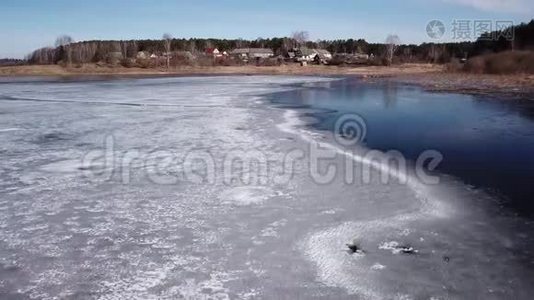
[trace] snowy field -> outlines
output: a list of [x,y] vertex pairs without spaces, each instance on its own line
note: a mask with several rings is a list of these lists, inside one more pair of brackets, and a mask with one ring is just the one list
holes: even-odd
[[[292,89],[328,88],[332,79],[308,77],[230,76],[108,80],[79,82],[18,80],[0,83],[0,154],[0,298],[7,299],[310,299],[526,299],[534,292],[531,254],[522,252],[529,239],[527,229],[510,217],[493,215],[492,198],[443,175],[439,184],[425,184],[410,173],[398,175],[378,163],[364,159],[365,148],[349,149],[325,133],[311,131],[297,109],[272,106],[267,97],[272,93]],[[340,167],[327,183],[318,182],[310,163],[314,145],[332,156],[330,162]],[[362,172],[354,172],[351,184],[347,184],[345,175],[348,162],[358,170],[371,168],[370,180],[362,180]],[[356,241],[365,253],[348,254],[346,244]],[[416,254],[402,253],[403,247],[414,247]],[[391,179],[385,183],[380,179],[385,173]],[[326,172],[326,165],[319,164],[320,173]]]

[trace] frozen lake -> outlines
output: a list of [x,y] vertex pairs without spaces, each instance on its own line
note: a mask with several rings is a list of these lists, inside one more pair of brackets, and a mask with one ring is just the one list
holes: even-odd
[[[268,76],[223,76],[75,81],[19,79],[0,80],[0,152],[2,156],[0,175],[0,298],[13,299],[95,298],[100,299],[302,299],[319,298],[342,299],[527,299],[533,294],[534,262],[531,221],[502,210],[495,195],[465,183],[468,176],[450,171],[453,176],[432,173],[439,183],[422,182],[411,163],[423,149],[398,147],[408,160],[406,173],[397,173],[383,163],[367,159],[368,146],[385,151],[391,147],[380,143],[394,127],[399,132],[399,145],[406,145],[408,128],[395,126],[392,114],[381,123],[373,99],[381,103],[386,95],[401,106],[400,114],[430,98],[431,108],[443,108],[451,97],[458,112],[464,108],[491,116],[495,122],[504,120],[513,133],[521,135],[534,131],[526,116],[515,119],[472,107],[473,103],[457,95],[438,96],[409,87],[409,100],[400,93],[381,93],[386,87],[353,82],[351,89],[333,78]],[[362,115],[366,121],[364,145],[347,145],[328,129],[343,114],[339,112]],[[346,244],[356,241],[365,253],[348,254]],[[359,106],[345,103],[350,99],[366,98]],[[429,148],[442,146],[447,167],[447,142]],[[487,126],[472,135],[493,133]],[[518,139],[532,146],[532,135]],[[317,153],[329,157],[316,164]],[[334,167],[332,175],[323,183],[330,166]],[[354,89],[368,91],[364,94],[351,94]],[[417,253],[402,253],[411,246]],[[334,111],[335,118],[325,114],[325,110]],[[441,139],[455,139],[442,133]]]
[[419,154],[428,149],[435,149],[445,157],[438,167],[439,172],[452,175],[460,179],[464,183],[482,189],[499,198],[503,205],[526,217],[534,217],[534,206],[532,202],[534,173],[534,109],[533,99],[501,99],[489,96],[475,96],[444,93],[423,93],[420,88],[385,80],[370,84],[354,78],[347,78],[330,83],[328,88],[299,89],[277,93],[272,98],[273,102],[282,106],[299,107],[314,121],[309,124],[315,129],[322,131],[334,131],[335,121],[343,114],[356,113],[364,119],[368,130],[363,142],[368,148],[386,151],[394,149],[399,151],[410,160],[416,160]]

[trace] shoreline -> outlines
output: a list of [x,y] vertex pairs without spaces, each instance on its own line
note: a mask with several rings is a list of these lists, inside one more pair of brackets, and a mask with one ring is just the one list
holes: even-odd
[[419,86],[427,90],[437,92],[446,92],[479,95],[503,95],[507,97],[520,98],[534,100],[534,75],[526,74],[495,75],[454,72],[446,72],[444,65],[424,64],[404,64],[387,67],[383,66],[359,66],[355,67],[314,65],[302,66],[295,64],[276,66],[220,66],[208,67],[192,66],[172,68],[171,70],[98,66],[94,64],[87,64],[79,67],[66,68],[56,65],[6,66],[0,68],[0,78],[49,77],[69,78],[73,79],[112,78],[136,78],[194,76],[213,76],[236,75],[248,76],[255,75],[286,75],[309,76],[355,76],[367,81],[373,81],[387,79],[395,82]]
[[430,64],[405,64],[388,67],[380,66],[358,66],[354,67],[315,65],[301,66],[297,64],[292,64],[277,66],[255,66],[251,65],[237,66],[189,66],[175,67],[170,69],[160,68],[139,68],[137,67],[127,68],[119,66],[115,67],[101,66],[94,64],[85,64],[79,67],[64,67],[57,65],[38,65],[8,66],[0,67],[0,77],[54,76],[65,77],[104,76],[176,76],[199,75],[351,75],[374,76],[390,76],[398,74],[416,74],[432,72],[439,72],[443,70],[443,66]]
[[395,77],[393,80],[400,83],[418,86],[430,92],[447,93],[455,93],[484,96],[497,96],[507,98],[520,99],[534,101],[534,75],[522,74],[498,75],[442,72],[440,73],[428,73],[423,75],[419,74]]

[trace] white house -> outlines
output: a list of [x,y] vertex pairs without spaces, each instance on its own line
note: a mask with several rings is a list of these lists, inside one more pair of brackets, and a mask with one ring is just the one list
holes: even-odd
[[303,47],[299,49],[297,53],[298,59],[296,60],[301,61],[310,62],[314,61],[316,56],[317,56],[317,52],[315,49],[305,48],[307,47]]

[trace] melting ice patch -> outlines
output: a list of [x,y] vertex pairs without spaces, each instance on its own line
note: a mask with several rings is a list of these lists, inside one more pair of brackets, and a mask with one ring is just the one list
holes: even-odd
[[392,254],[398,254],[402,252],[402,248],[400,247],[400,243],[396,241],[391,241],[387,242],[384,242],[378,246],[379,249],[391,251]]
[[387,267],[379,263],[376,263],[369,269],[377,271],[382,270],[386,268]]
[[221,202],[225,204],[232,204],[234,205],[243,206],[255,204],[259,204],[265,201],[276,194],[274,192],[271,188],[262,186],[240,186],[238,187],[232,187],[223,192],[220,197]]
[[349,255],[346,251],[346,242],[357,238],[364,246],[369,243],[368,238],[371,232],[376,228],[377,222],[369,222],[367,223],[348,223],[332,228],[314,233],[309,236],[300,243],[299,248],[304,252],[305,256],[313,262],[317,268],[318,277],[320,281],[329,286],[335,287],[344,288],[351,294],[357,294],[368,299],[382,299],[382,296],[373,285],[374,281],[373,274],[369,274],[368,270],[371,266],[365,257],[367,255]]
[[58,161],[43,165],[39,169],[46,172],[55,173],[71,173],[82,172],[82,168],[81,161],[79,160],[65,160],[61,161]]
[[22,128],[0,128],[0,133],[5,132],[9,132],[23,130]]

